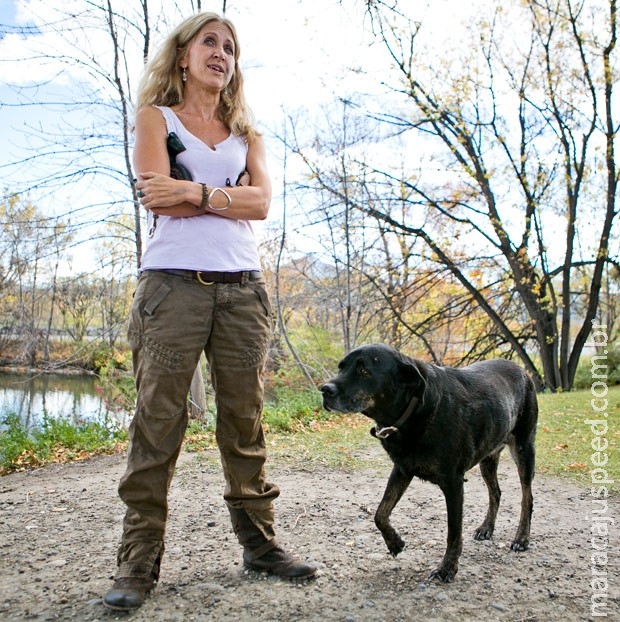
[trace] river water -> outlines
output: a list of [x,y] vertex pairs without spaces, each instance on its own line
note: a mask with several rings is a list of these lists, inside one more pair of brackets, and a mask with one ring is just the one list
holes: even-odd
[[97,421],[103,423],[116,420],[122,427],[127,425],[128,414],[124,412],[116,412],[109,404],[108,398],[97,376],[84,375],[72,376],[48,374],[30,375],[7,373],[0,373],[0,423],[9,413],[17,414],[27,428],[39,427],[45,416],[52,418],[63,418],[76,425],[85,421]]

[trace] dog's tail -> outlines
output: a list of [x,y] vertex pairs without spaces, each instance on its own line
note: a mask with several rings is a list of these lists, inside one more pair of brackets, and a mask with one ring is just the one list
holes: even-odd
[[525,392],[517,425],[515,429],[515,436],[519,437],[522,442],[530,442],[533,444],[535,439],[539,410],[536,389],[533,380],[524,371],[525,379]]

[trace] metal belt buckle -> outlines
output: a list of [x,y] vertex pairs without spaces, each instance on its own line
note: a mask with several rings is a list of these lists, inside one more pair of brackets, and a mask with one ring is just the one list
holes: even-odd
[[196,271],[196,277],[199,283],[206,286],[210,286],[214,284],[214,281],[204,281],[201,276],[201,271]]

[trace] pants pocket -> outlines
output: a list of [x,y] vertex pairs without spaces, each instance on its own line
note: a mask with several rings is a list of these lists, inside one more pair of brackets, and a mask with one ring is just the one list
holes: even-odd
[[257,285],[255,290],[264,309],[267,316],[271,319],[272,312],[272,308],[269,296],[267,290],[261,285]]
[[159,306],[172,290],[172,288],[168,282],[163,282],[151,297],[149,298],[144,306],[144,313],[147,315],[153,315],[158,306]]

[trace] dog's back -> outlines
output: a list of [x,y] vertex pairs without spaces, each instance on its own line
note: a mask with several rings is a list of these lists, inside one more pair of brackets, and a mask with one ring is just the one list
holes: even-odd
[[[538,410],[535,388],[531,379],[523,369],[515,363],[504,359],[496,359],[474,363],[464,368],[442,367],[415,360],[417,366],[424,369],[427,379],[424,402],[418,416],[426,418],[425,439],[420,439],[425,446],[442,446],[461,463],[462,470],[467,470],[479,463],[481,459],[507,444],[512,447],[514,441],[525,442],[535,434]],[[444,414],[450,413],[449,426]]]

